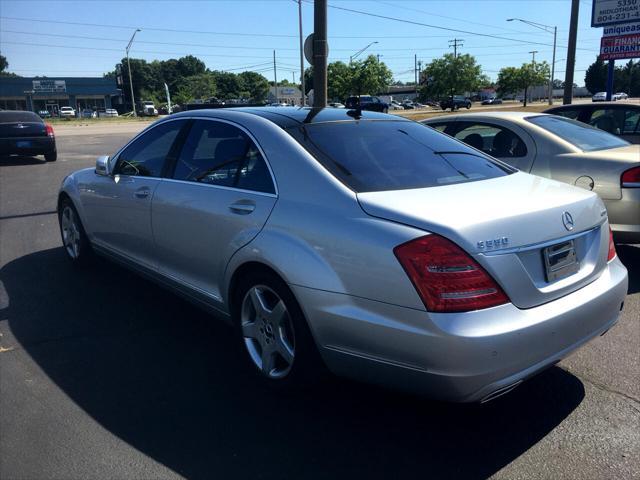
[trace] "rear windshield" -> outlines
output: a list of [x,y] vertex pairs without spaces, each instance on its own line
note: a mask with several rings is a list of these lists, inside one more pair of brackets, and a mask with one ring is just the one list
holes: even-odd
[[559,116],[549,115],[541,115],[543,116],[528,117],[526,120],[546,130],[586,152],[621,147],[630,144],[622,139],[605,131],[580,122]]
[[34,122],[41,123],[43,122],[41,118],[33,112],[23,111],[0,111],[0,123],[27,122]]
[[382,191],[421,188],[476,181],[508,175],[516,170],[485,156],[458,141],[419,123],[403,121],[371,121],[333,122],[305,125],[302,131],[291,129],[290,133],[336,177],[356,192]]

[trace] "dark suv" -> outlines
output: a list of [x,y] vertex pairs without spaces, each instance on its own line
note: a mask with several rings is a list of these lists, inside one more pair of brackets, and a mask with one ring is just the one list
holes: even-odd
[[462,107],[469,109],[471,108],[471,101],[467,98],[461,95],[455,95],[453,96],[449,96],[447,99],[440,102],[440,106],[442,110],[453,109],[451,110],[456,110]]
[[388,111],[388,104],[380,100],[378,97],[366,95],[362,95],[360,96],[352,96],[348,97],[345,103],[345,107],[349,109],[357,109],[373,111],[385,113],[389,112]]

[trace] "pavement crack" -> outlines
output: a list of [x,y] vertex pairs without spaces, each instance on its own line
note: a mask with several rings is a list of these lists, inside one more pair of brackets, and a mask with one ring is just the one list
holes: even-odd
[[592,379],[578,374],[570,370],[564,369],[571,374],[577,377],[582,381],[590,384],[600,390],[605,391],[609,393],[621,396],[629,400],[633,403],[632,408],[640,414],[640,399],[628,394],[612,388],[604,384]]

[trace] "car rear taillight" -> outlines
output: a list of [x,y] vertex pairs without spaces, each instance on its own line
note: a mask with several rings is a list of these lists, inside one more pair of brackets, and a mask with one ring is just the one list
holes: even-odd
[[621,179],[621,183],[622,187],[633,188],[640,188],[640,167],[635,167],[623,172]]
[[609,228],[609,237],[608,254],[607,261],[609,261],[613,260],[616,256],[616,251],[612,231],[610,226]]
[[55,137],[53,128],[50,124],[46,124],[46,132],[49,137]]
[[394,253],[407,273],[427,309],[434,312],[462,312],[487,308],[510,302],[507,295],[486,271],[463,250],[452,242],[440,236],[433,234],[410,241],[395,248]]

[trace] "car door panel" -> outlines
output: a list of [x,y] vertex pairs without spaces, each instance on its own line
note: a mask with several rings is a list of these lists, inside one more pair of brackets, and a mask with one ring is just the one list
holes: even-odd
[[81,185],[80,194],[92,239],[95,244],[115,252],[148,268],[157,269],[157,263],[151,221],[151,203],[156,190],[161,181],[161,176],[166,160],[180,132],[188,120],[165,122],[142,133],[120,152],[115,160],[114,174],[109,176],[93,174],[93,179]]
[[195,120],[191,128],[170,178],[162,180],[155,193],[151,216],[160,272],[206,295],[216,301],[220,301],[221,284],[227,264],[234,253],[253,239],[265,224],[277,199],[275,188],[270,170],[256,144],[247,133],[236,126],[217,120]]
[[169,276],[209,294],[215,299],[220,299],[220,282],[229,259],[239,249],[251,241],[263,227],[276,201],[275,196],[166,179],[162,181],[153,198],[152,223],[161,273]]

